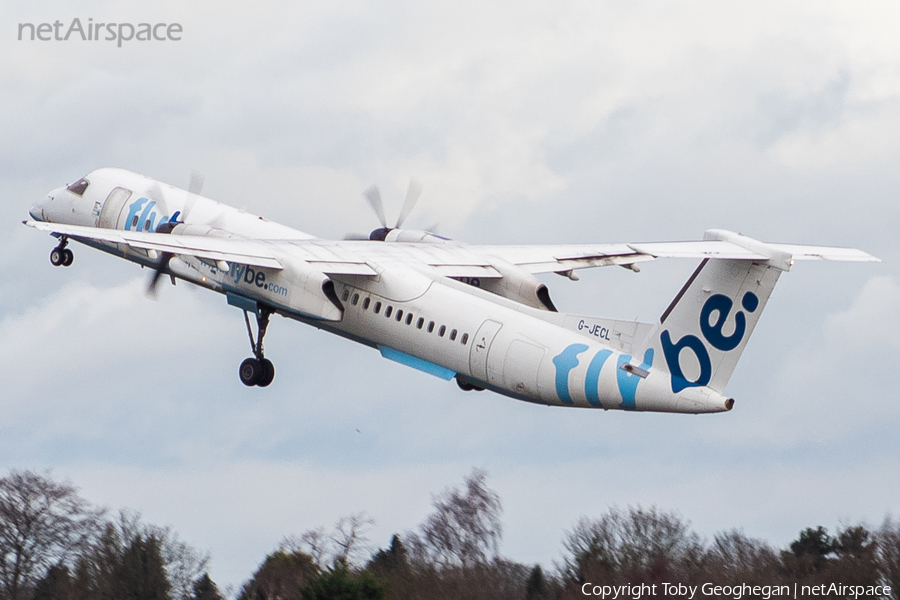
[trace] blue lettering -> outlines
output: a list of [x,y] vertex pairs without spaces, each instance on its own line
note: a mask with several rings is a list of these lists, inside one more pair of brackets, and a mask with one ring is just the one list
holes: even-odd
[[[622,400],[620,408],[627,410],[636,410],[636,392],[638,384],[642,378],[638,375],[624,371],[621,366],[630,361],[632,357],[629,355],[619,355],[617,363],[617,381]],[[652,365],[654,354],[653,348],[648,348],[645,352],[640,368],[644,370],[649,370]]]
[[132,220],[137,214],[140,210],[143,205],[147,202],[148,198],[139,198],[129,206],[129,211],[125,223],[124,230],[131,230]]
[[[705,386],[711,381],[712,371],[711,360],[707,349],[700,339],[693,335],[685,335],[677,343],[673,343],[668,330],[662,332],[660,338],[665,358],[671,374],[671,385],[673,392],[677,393],[688,387]],[[701,309],[699,322],[702,335],[715,349],[728,352],[735,349],[741,342],[746,332],[747,322],[744,312],[737,311],[734,318],[734,332],[729,336],[723,335],[723,329],[733,306],[733,301],[725,295],[715,294],[706,301]],[[693,351],[700,365],[700,373],[696,381],[690,381],[685,378],[680,365],[680,353],[685,347]],[[742,296],[741,305],[749,313],[755,312],[759,305],[758,295],[748,291]],[[715,313],[715,322],[710,321]]]
[[145,221],[147,221],[150,212],[156,204],[153,200],[144,208],[138,223],[137,230],[140,231],[145,228]]
[[602,407],[599,395],[599,377],[603,366],[608,358],[612,355],[612,351],[604,349],[599,351],[592,359],[587,369],[585,381],[585,392],[588,402],[595,407]]
[[563,403],[571,405],[574,403],[569,392],[568,381],[568,377],[571,370],[579,365],[579,361],[577,355],[589,349],[586,344],[571,344],[558,355],[554,357],[552,361],[556,368],[555,386],[558,397]]
[[[677,343],[673,344],[668,330],[664,330],[660,337],[664,354],[671,376],[671,386],[673,393],[677,393],[688,387],[703,386],[707,385],[711,379],[712,369],[710,358],[707,350],[699,338],[693,335],[687,335],[681,338]],[[694,382],[686,380],[680,365],[680,352],[686,348],[692,350],[696,356],[700,366],[700,374]]]
[[[744,335],[746,327],[746,320],[744,312],[738,311],[735,316],[735,325],[733,334],[727,337],[723,335],[722,331],[729,313],[733,307],[733,303],[731,299],[721,294],[717,294],[710,297],[704,304],[700,314],[700,326],[702,334],[713,347],[723,351],[730,351],[737,347]],[[718,314],[714,323],[709,322],[714,312]]]

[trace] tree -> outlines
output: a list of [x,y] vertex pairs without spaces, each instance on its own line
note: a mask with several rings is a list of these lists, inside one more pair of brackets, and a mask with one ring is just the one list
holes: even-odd
[[13,470],[0,481],[0,590],[11,600],[23,599],[39,578],[45,574],[52,565],[65,565],[74,562],[77,549],[84,547],[97,532],[103,511],[94,508],[77,494],[77,488],[66,482],[61,483],[33,472]]
[[311,556],[299,551],[290,552],[280,549],[267,556],[254,575],[242,588],[237,600],[301,600],[302,591],[313,577],[319,573],[320,569]]
[[824,527],[819,526],[814,529],[809,527],[801,531],[799,538],[790,544],[790,550],[782,551],[782,561],[784,569],[789,575],[796,577],[805,577],[817,572],[823,571],[828,565],[830,558],[835,552],[837,548],[837,541],[829,535]]
[[849,585],[866,586],[873,586],[879,584],[878,568],[876,556],[878,545],[870,531],[862,525],[844,527],[838,531],[834,541],[836,557],[831,561],[829,572],[829,578],[834,581]]
[[74,598],[74,591],[73,582],[68,569],[64,566],[58,565],[53,565],[48,570],[45,576],[36,583],[32,597],[32,600],[69,600]]
[[649,509],[634,507],[624,511],[614,508],[598,519],[581,518],[572,530],[566,533],[563,543],[568,555],[564,560],[563,570],[569,582],[578,584],[588,581],[604,581],[620,583],[660,583],[677,574],[684,583],[695,578],[704,554],[704,549],[699,537],[690,530],[690,524],[675,513],[662,512],[654,506]]
[[393,600],[402,600],[415,597],[414,588],[417,581],[416,573],[411,569],[408,552],[399,535],[393,534],[388,549],[381,549],[374,554],[364,569],[369,572],[384,586],[386,595]]
[[777,583],[772,577],[778,573],[780,564],[777,553],[764,541],[750,538],[737,529],[716,534],[707,554],[707,569],[712,579],[718,583],[727,584],[740,581],[752,585],[769,585]]
[[191,600],[225,600],[217,586],[212,580],[207,573],[205,573],[193,583],[192,590]]
[[547,582],[544,576],[543,571],[540,565],[535,565],[529,575],[525,588],[525,596],[526,600],[544,600],[549,597],[549,592]]
[[333,567],[313,577],[302,591],[302,600],[383,600],[385,596],[384,588],[377,582],[371,574],[365,571],[359,574],[354,574],[350,572],[347,562],[343,560],[338,560]]
[[118,569],[117,578],[120,587],[121,599],[126,600],[170,600],[171,586],[167,578],[162,556],[161,541],[152,535],[146,538],[139,534],[131,542],[125,552]]
[[280,544],[280,549],[290,553],[300,552],[309,556],[320,569],[324,569],[340,561],[344,561],[351,565],[356,564],[367,551],[369,541],[366,535],[367,531],[375,522],[363,512],[341,518],[335,523],[333,531],[329,534],[323,527],[306,531],[299,535],[290,535],[285,537]]
[[497,556],[502,535],[501,519],[502,505],[499,495],[486,486],[486,473],[479,469],[475,469],[464,480],[465,491],[455,488],[447,489],[433,500],[434,510],[420,527],[420,536],[410,536],[420,554],[444,567],[460,566],[465,569],[484,563]]
[[379,550],[372,558],[367,565],[366,569],[378,575],[387,575],[405,571],[409,569],[407,551],[398,534],[394,534],[391,539],[390,545],[387,550]]
[[895,520],[888,516],[878,530],[876,536],[878,546],[877,557],[877,564],[880,576],[891,586],[891,597],[895,600],[900,600],[900,521]]

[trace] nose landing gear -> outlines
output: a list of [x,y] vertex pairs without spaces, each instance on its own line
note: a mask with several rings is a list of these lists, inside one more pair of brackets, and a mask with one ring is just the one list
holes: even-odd
[[264,357],[263,340],[273,310],[261,306],[257,312],[257,326],[258,332],[256,341],[253,335],[248,314],[244,310],[244,315],[252,350],[254,357],[245,359],[241,364],[239,370],[239,375],[242,383],[249,387],[255,386],[266,387],[274,381],[275,371],[273,363]]
[[59,244],[50,252],[50,261],[53,266],[62,266],[67,267],[71,265],[74,259],[73,252],[66,248],[68,241],[66,236],[61,236]]

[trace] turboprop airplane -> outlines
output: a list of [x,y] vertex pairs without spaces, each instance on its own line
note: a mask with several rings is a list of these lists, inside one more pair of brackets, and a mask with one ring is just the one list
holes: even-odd
[[[74,259],[68,243],[74,240],[152,269],[148,293],[154,293],[162,276],[181,279],[224,295],[229,304],[243,310],[253,356],[240,364],[239,377],[246,386],[270,386],[276,373],[262,346],[271,315],[276,314],[314,326],[379,350],[387,358],[456,383],[465,391],[488,389],[521,400],[550,405],[683,413],[711,413],[731,410],[735,402],[723,391],[781,273],[789,270],[796,260],[878,261],[875,257],[856,249],[766,243],[726,230],[708,230],[702,241],[565,245],[468,245],[428,232],[401,228],[419,195],[420,186],[413,181],[396,225],[388,227],[379,191],[374,186],[364,192],[382,224],[365,239],[324,240],[200,196],[203,179],[195,174],[187,191],[126,170],[104,167],[65,187],[54,189],[32,206],[26,225],[52,234],[59,240],[50,257],[53,266],[70,266]],[[625,321],[557,312],[548,290],[534,275],[554,272],[577,280],[577,269],[616,265],[639,271],[638,263],[665,257],[700,258],[701,262],[656,323]],[[258,332],[254,335],[249,315],[254,315]]]

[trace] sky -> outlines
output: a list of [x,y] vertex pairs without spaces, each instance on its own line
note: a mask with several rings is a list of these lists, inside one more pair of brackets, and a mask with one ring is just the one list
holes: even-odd
[[[897,240],[900,142],[900,6],[890,2],[491,2],[66,2],[16,3],[3,0],[0,11],[0,470],[34,468],[74,482],[89,501],[112,508],[129,507],[212,555],[211,574],[221,585],[239,585],[283,538],[364,510],[376,522],[368,534],[374,549],[423,522],[434,495],[480,467],[504,501],[504,556],[550,568],[561,558],[563,534],[582,516],[599,516],[612,506],[651,505],[680,513],[705,537],[732,527],[783,546],[807,526],[879,522],[900,510],[900,408],[893,368],[900,358],[900,245]],[[48,263],[53,239],[21,225],[33,200],[104,165],[126,168],[186,188],[193,168],[206,175],[204,195],[328,239],[378,226],[360,193],[373,182],[381,186],[389,221],[398,213],[410,175],[425,187],[409,227],[439,223],[441,234],[470,243],[572,243],[699,239],[708,228],[728,228],[765,241],[859,247],[883,259],[879,264],[800,263],[782,277],[727,389],[737,404],[731,413],[705,416],[638,414],[536,406],[489,393],[462,393],[455,385],[385,360],[377,352],[295,322],[275,318],[265,341],[278,375],[268,389],[247,389],[238,382],[237,366],[250,353],[242,316],[220,296],[185,285],[163,286],[156,302],[144,298],[147,271],[102,253],[76,245],[74,266],[59,270]],[[616,268],[591,270],[577,283],[553,275],[543,278],[561,311],[655,321],[695,266],[693,260],[646,263],[639,274]],[[18,41],[18,25],[77,19],[87,22],[180,23],[180,42]]]

